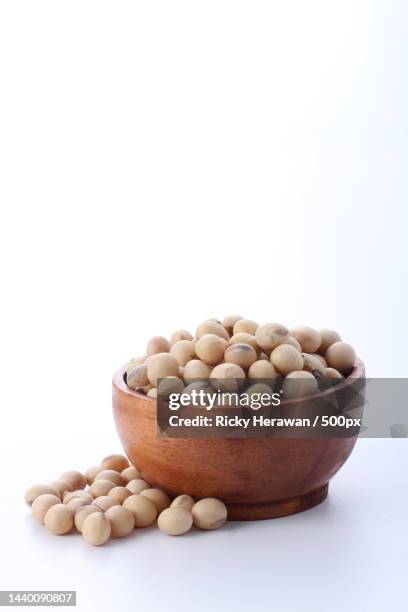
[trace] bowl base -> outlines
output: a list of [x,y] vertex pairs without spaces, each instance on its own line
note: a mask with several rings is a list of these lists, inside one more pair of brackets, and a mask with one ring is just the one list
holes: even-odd
[[282,517],[301,512],[316,506],[326,499],[328,492],[328,483],[304,495],[288,499],[254,504],[227,504],[228,514],[228,520],[236,521],[255,520],[262,520]]

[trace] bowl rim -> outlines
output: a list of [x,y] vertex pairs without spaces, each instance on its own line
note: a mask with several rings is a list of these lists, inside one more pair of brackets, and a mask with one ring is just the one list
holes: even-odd
[[[365,379],[365,367],[363,361],[357,357],[353,367],[353,368],[347,378],[330,388],[312,395],[309,395],[302,398],[295,398],[281,401],[287,405],[293,404],[307,400],[309,401],[317,397],[321,398],[335,392],[337,393],[341,390],[351,385],[354,381]],[[156,399],[131,389],[127,386],[124,380],[124,376],[127,364],[124,364],[114,373],[112,381],[113,386],[126,395],[140,399],[146,400],[152,402],[156,402]]]

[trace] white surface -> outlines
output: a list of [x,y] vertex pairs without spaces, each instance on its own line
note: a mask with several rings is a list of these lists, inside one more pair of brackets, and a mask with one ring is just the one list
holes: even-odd
[[2,279],[0,350],[2,393],[0,461],[3,468],[2,504],[1,589],[77,588],[82,610],[111,609],[113,598],[142,612],[161,609],[226,608],[234,599],[236,612],[255,606],[283,610],[385,610],[391,598],[395,610],[403,609],[407,597],[401,593],[406,543],[407,447],[404,441],[363,441],[334,483],[330,502],[304,515],[271,523],[234,525],[219,533],[194,535],[178,540],[147,532],[100,550],[88,550],[78,538],[54,539],[31,523],[20,498],[30,483],[52,479],[68,468],[85,468],[119,447],[111,418],[110,382],[113,371],[131,356],[142,353],[148,337],[195,325],[204,318],[237,312],[258,320],[336,328],[365,361],[369,376],[408,376],[406,260],[408,128],[407,3],[401,0],[297,1],[120,2],[3,0],[0,4],[0,255]]
[[172,612],[276,609],[282,612],[291,611],[324,612],[328,611],[373,612],[388,610],[406,611],[406,554],[408,543],[406,524],[408,480],[406,465],[407,440],[360,440],[349,461],[333,480],[328,499],[318,507],[288,518],[247,523],[230,523],[216,532],[192,532],[178,539],[164,535],[156,528],[140,529],[123,541],[112,541],[103,548],[92,548],[78,535],[55,537],[36,523],[22,502],[19,484],[8,490],[8,503],[0,506],[1,519],[2,567],[0,582],[2,589],[77,589],[78,609],[82,611],[120,609],[127,612],[136,608],[142,612],[155,612],[166,609]]

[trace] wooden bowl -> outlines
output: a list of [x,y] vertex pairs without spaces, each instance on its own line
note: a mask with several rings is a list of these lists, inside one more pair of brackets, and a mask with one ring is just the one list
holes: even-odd
[[[352,451],[357,437],[317,438],[242,438],[238,439],[208,438],[179,438],[157,437],[156,401],[128,388],[124,381],[125,366],[115,373],[113,380],[113,409],[116,426],[125,451],[131,462],[136,465],[145,479],[153,486],[162,488],[172,495],[188,493],[196,498],[211,497],[221,498],[228,507],[229,519],[236,520],[266,519],[288,515],[308,509],[322,502],[327,495],[329,481],[345,462]],[[350,376],[335,387],[323,392],[327,398],[336,392],[337,401],[347,402],[347,398],[356,382],[364,389],[365,375],[363,363],[358,359]],[[363,411],[363,393],[359,392],[357,410]]]

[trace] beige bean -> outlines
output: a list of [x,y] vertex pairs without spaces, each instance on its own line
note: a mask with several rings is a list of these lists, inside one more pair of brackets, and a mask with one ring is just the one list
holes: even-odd
[[232,363],[224,363],[215,367],[210,374],[210,384],[216,389],[221,391],[234,392],[240,388],[245,379],[245,371],[239,366]]
[[107,456],[102,460],[101,465],[104,469],[109,470],[113,470],[118,472],[122,472],[125,469],[129,467],[129,460],[122,454],[112,454]]
[[223,358],[225,349],[227,345],[225,340],[221,337],[213,334],[207,334],[200,337],[200,338],[195,344],[195,352],[198,358],[208,364],[218,364]]
[[178,372],[179,365],[175,357],[167,353],[158,353],[152,357],[148,365],[148,377],[151,384],[157,387],[157,380],[161,378],[165,378],[169,376],[173,376],[178,377],[179,370]]
[[193,522],[193,518],[190,512],[180,506],[176,507],[169,507],[161,512],[158,519],[158,526],[160,530],[169,535],[177,536],[184,534],[191,529]]
[[315,353],[311,355],[313,356],[313,357],[319,360],[319,361],[324,368],[327,368],[328,366],[328,365],[326,361],[322,355]]
[[343,379],[343,378],[342,374],[335,369],[333,368],[328,367],[326,368],[325,369],[325,377],[328,379]]
[[137,495],[141,493],[141,491],[145,490],[150,488],[150,485],[144,480],[139,478],[137,479],[131,480],[131,481],[127,483],[126,487],[133,495]]
[[[272,405],[272,390],[270,386],[263,382],[259,382],[249,386],[244,392],[248,397],[248,402],[247,406],[252,408],[256,410],[264,407],[268,407]],[[241,397],[241,403],[243,400],[242,395]]]
[[126,482],[122,475],[118,471],[110,469],[105,469],[96,476],[95,481],[96,482],[99,480],[109,480],[117,486],[122,486],[126,484]]
[[314,329],[310,327],[306,326],[299,326],[294,328],[290,331],[290,335],[296,339],[300,343],[303,352],[311,354],[317,352],[321,343],[321,337],[319,333]]
[[171,507],[181,507],[190,512],[194,506],[195,502],[194,498],[189,495],[185,494],[184,494],[175,498],[172,502],[170,506]]
[[111,533],[112,537],[118,538],[125,537],[130,534],[133,530],[135,525],[134,516],[132,512],[126,508],[122,506],[118,505],[110,508],[105,512],[105,517],[109,520],[111,527]]
[[107,495],[116,485],[110,480],[106,480],[100,479],[102,480],[95,480],[93,484],[89,487],[89,491],[95,498],[100,496]]
[[91,485],[94,481],[96,477],[104,468],[100,465],[96,466],[92,466],[87,469],[84,474],[88,485]]
[[211,320],[207,320],[202,323],[197,327],[195,335],[196,341],[205,335],[215,335],[222,338],[227,341],[229,339],[229,335],[225,328],[219,323]]
[[133,479],[140,478],[140,474],[139,470],[135,467],[134,466],[130,466],[121,472],[122,477],[125,479],[126,483]]
[[336,331],[329,329],[320,330],[321,343],[319,347],[317,352],[322,355],[324,355],[328,348],[334,343],[342,341],[341,337]]
[[224,356],[225,362],[235,364],[245,369],[249,368],[257,359],[257,353],[251,345],[242,343],[235,343],[230,346],[226,348]]
[[39,485],[34,485],[28,488],[25,494],[25,501],[29,507],[35,500],[39,495],[50,494],[60,498],[60,492],[56,488],[49,485],[41,484],[37,484]]
[[170,350],[170,344],[168,340],[162,336],[156,336],[151,338],[148,343],[146,348],[146,352],[147,356],[163,353],[168,353]]
[[132,359],[127,363],[126,368],[126,375],[136,366],[144,364],[146,359],[146,355],[141,357],[137,357]]
[[178,394],[182,393],[184,386],[184,382],[179,378],[175,376],[169,376],[166,378],[158,381],[157,394],[158,397],[163,400],[167,399],[170,395],[175,393]]
[[192,334],[188,331],[184,329],[180,329],[182,330],[178,330],[171,335],[170,340],[170,345],[172,346],[177,342],[181,340],[193,340],[193,338]]
[[81,499],[85,499],[89,504],[93,501],[94,497],[91,493],[90,490],[85,491],[83,490],[75,490],[77,491],[67,492],[63,495],[63,503],[67,504],[68,503],[72,500],[77,498]]
[[45,515],[50,508],[54,505],[62,503],[59,496],[47,493],[46,494],[42,494],[35,498],[32,504],[31,508],[32,514],[37,521],[43,524]]
[[221,527],[225,522],[227,518],[227,509],[225,505],[221,500],[214,498],[204,498],[195,503],[192,509],[192,516],[195,524],[199,529],[212,530]]
[[52,533],[56,535],[62,535],[67,533],[72,530],[74,522],[74,512],[61,502],[60,504],[56,504],[50,507],[46,513],[44,519],[44,523],[47,529]]
[[286,375],[293,371],[300,370],[303,368],[304,359],[301,353],[294,347],[288,344],[281,344],[272,350],[270,358],[272,364],[277,371],[282,375]]
[[251,365],[248,371],[248,378],[252,379],[256,379],[273,380],[279,375],[272,364],[269,360],[258,360]]
[[102,545],[107,542],[111,534],[111,526],[110,522],[102,512],[96,512],[88,515],[83,522],[82,529],[82,533],[85,540],[90,544],[95,546]]
[[228,315],[223,319],[222,324],[227,331],[229,335],[233,335],[233,328],[235,324],[239,321],[243,319],[244,318],[238,315]]
[[268,323],[258,327],[255,334],[255,338],[258,345],[265,351],[270,352],[279,345],[285,343],[289,335],[289,329],[278,323]]
[[71,484],[65,481],[60,480],[56,480],[49,483],[49,486],[53,488],[58,491],[59,496],[62,498],[65,493],[73,490],[73,488]]
[[240,319],[233,325],[233,335],[240,333],[247,333],[252,335],[256,335],[255,334],[259,326],[255,321],[247,319]]
[[96,506],[92,504],[83,506],[76,510],[74,517],[74,523],[76,530],[80,533],[82,533],[82,526],[85,519],[88,515],[93,513],[100,512],[100,509]]
[[180,340],[173,345],[170,350],[170,354],[174,356],[180,366],[184,366],[191,360],[195,357],[194,344],[193,340]]
[[105,496],[101,496],[95,499],[95,500],[91,503],[97,507],[103,512],[107,511],[110,508],[114,506],[120,505],[120,503],[112,497],[111,497],[107,495]]
[[184,380],[188,380],[190,381],[200,379],[208,379],[211,372],[211,368],[204,361],[197,359],[192,359],[184,365],[184,370],[183,374]]
[[73,470],[65,472],[59,476],[59,480],[66,481],[72,485],[73,489],[84,489],[87,483],[85,476],[81,472]]
[[124,501],[123,506],[124,507],[131,511],[134,517],[135,527],[146,527],[152,524],[155,520],[157,516],[157,510],[155,504],[147,498],[141,495],[132,495]]
[[126,382],[128,387],[134,390],[137,390],[146,386],[149,385],[149,380],[147,374],[148,368],[146,364],[142,364],[136,366],[127,373]]
[[261,350],[257,343],[255,336],[248,333],[243,332],[233,335],[228,342],[228,346],[231,346],[235,344],[248,344],[253,347],[255,351],[259,354]]
[[288,344],[294,347],[300,352],[302,352],[302,348],[300,344],[297,339],[292,336],[289,335],[284,341],[282,344]]
[[356,359],[356,354],[352,346],[345,342],[336,342],[327,349],[325,354],[325,358],[329,366],[337,370],[343,374],[351,370],[355,363]]
[[301,353],[304,361],[303,369],[308,372],[312,373],[317,379],[325,377],[325,367],[316,356],[306,353]]
[[295,399],[316,393],[319,391],[316,378],[309,372],[303,370],[301,371],[295,371],[288,374],[283,381],[283,393],[284,399]]
[[161,512],[165,509],[170,506],[171,502],[171,498],[163,491],[159,489],[155,488],[150,488],[141,491],[140,495],[141,495],[151,500],[155,505],[159,514]]
[[123,504],[124,500],[132,494],[131,491],[124,486],[119,486],[113,488],[109,491],[108,496],[111,497],[118,502],[118,503]]
[[64,504],[71,510],[75,513],[80,508],[89,504],[89,500],[88,500],[84,498],[79,497],[71,499],[68,503]]

